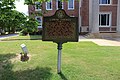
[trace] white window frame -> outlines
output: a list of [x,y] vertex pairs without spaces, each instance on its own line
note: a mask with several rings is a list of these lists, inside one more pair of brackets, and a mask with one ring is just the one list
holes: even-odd
[[[42,28],[42,17],[40,16],[36,16],[35,18],[37,21],[37,18],[41,18],[41,22],[38,26],[38,28]],[[38,21],[38,23],[39,23],[39,22]]]
[[68,10],[74,10],[74,4],[75,0],[73,0],[73,8],[69,8],[69,0],[68,3]]
[[[56,0],[56,8],[58,11],[58,0]],[[64,5],[62,1],[62,9],[64,9]]]
[[[112,0],[110,0],[110,4],[106,3],[108,4],[102,4],[102,1],[100,4],[100,0],[99,1],[99,5],[111,5],[112,4]],[[108,3],[108,0],[107,1]]]
[[[39,9],[36,9],[36,5],[35,6],[35,11],[41,11],[40,7]],[[35,2],[35,4],[39,3],[41,2]]]
[[[100,12],[98,16],[102,14],[109,14],[109,25],[102,25],[100,24],[99,27],[111,27],[112,19],[111,19],[112,18],[112,12],[101,12],[101,13]],[[99,20],[100,20],[99,22],[101,23],[101,17],[99,17],[100,18]],[[107,22],[107,21],[106,22]],[[107,23],[106,24],[107,24]]]
[[48,1],[51,2],[51,9],[48,9],[47,7],[47,3],[49,2],[46,2],[46,10],[52,10],[52,0]]

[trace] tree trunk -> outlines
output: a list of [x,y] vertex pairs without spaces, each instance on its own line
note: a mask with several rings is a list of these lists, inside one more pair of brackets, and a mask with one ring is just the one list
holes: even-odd
[[16,29],[14,28],[12,28],[12,33],[15,33]]
[[8,29],[8,34],[10,34],[11,33],[11,29],[9,27]]

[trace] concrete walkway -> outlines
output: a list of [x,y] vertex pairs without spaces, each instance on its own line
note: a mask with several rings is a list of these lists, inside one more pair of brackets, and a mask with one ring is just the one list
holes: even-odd
[[7,35],[2,35],[0,36],[0,40],[12,37],[19,36],[18,34],[9,34]]
[[107,39],[86,39],[85,37],[81,36],[80,37],[79,41],[91,41],[100,46],[120,46],[120,38]]

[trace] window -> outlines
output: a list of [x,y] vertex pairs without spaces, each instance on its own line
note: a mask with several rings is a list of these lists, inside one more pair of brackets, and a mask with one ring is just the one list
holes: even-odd
[[68,9],[71,9],[69,10],[74,9],[74,0],[69,0],[68,3]]
[[38,28],[42,28],[42,17],[38,16],[35,17],[35,18],[38,22],[39,23]]
[[111,4],[111,0],[99,0],[99,4],[103,5],[110,4]]
[[[58,9],[62,8],[63,10],[63,3],[61,0],[57,0],[56,3],[57,9]],[[60,5],[61,3],[62,5]]]
[[48,1],[50,2],[46,2],[46,10],[52,10],[52,0]]
[[99,26],[102,27],[110,27],[111,25],[111,14],[109,13],[100,13],[99,16]]
[[37,11],[41,10],[41,3],[39,2],[35,2],[35,11]]

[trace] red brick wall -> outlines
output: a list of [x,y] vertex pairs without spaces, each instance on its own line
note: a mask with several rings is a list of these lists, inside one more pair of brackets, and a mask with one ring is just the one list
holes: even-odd
[[[68,10],[68,2],[64,2],[63,5],[64,5],[64,9],[69,16],[73,16],[78,17],[79,15],[79,1],[77,0],[75,0],[74,6],[74,10]],[[56,7],[56,1],[54,0],[52,2],[52,10],[49,10],[45,11],[46,9],[46,4],[44,2],[42,5],[44,12],[45,10],[44,16],[52,16],[55,12],[57,10]],[[31,12],[35,12],[35,10],[34,6],[29,6],[29,14],[31,14]]]
[[69,3],[65,2],[65,9],[66,13],[70,16],[73,16],[78,17],[79,15],[79,4],[78,0],[75,0],[74,6],[74,10],[68,10],[68,4]]
[[116,26],[117,24],[117,0],[112,0],[112,5],[104,6],[100,6],[100,12],[111,12],[112,14],[112,26]]
[[89,0],[83,0],[82,2],[80,11],[81,15],[81,25],[84,26],[89,26]]
[[31,13],[35,11],[35,9],[33,5],[29,5],[28,8],[29,16],[31,16]]
[[115,4],[115,6],[118,2],[118,0],[112,0],[112,4]]
[[[112,18],[111,27],[108,28],[102,27],[99,28],[100,31],[115,31],[116,30],[117,22],[117,5],[118,1],[116,0],[112,0],[112,5],[104,5],[106,6],[100,5],[100,12],[111,12],[112,14]],[[89,26],[89,0],[82,0],[82,3],[80,11],[81,19],[81,23],[82,27]],[[74,10],[68,10],[68,3],[66,2],[63,3],[64,7],[64,9],[69,16],[74,16],[78,17],[79,15],[79,1],[77,0],[75,0]],[[48,10],[45,14],[44,12],[44,16],[50,16],[54,14],[57,9],[56,8],[56,1],[54,0],[52,2],[53,6],[52,4],[52,10]],[[34,6],[29,6],[29,13],[34,12],[35,12],[35,10]],[[46,6],[44,2],[43,5],[43,10],[46,10]]]
[[109,26],[109,30],[107,27],[107,29],[104,27],[99,28],[100,31],[115,31],[116,30],[117,22],[117,5],[118,1],[116,0],[112,0],[112,5],[104,5],[106,6],[101,5],[100,8],[100,12],[111,12],[112,13],[111,26],[110,28]]

